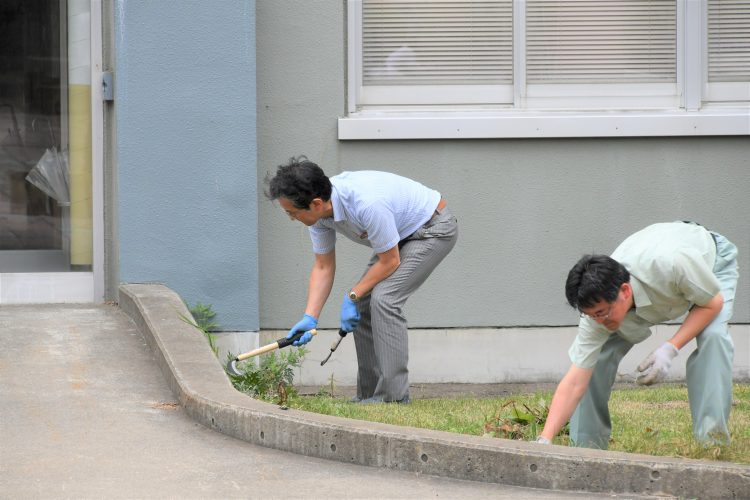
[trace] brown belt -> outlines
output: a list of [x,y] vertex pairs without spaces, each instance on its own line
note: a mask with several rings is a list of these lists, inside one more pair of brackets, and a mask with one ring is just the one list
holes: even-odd
[[[439,215],[444,210],[447,204],[446,200],[441,198],[433,214],[429,220],[424,224],[426,225],[433,221],[433,219]],[[401,240],[398,244],[399,248],[401,248],[405,242],[415,233],[411,233],[413,234]]]
[[436,214],[440,214],[445,207],[446,207],[447,203],[445,199],[441,198],[436,208],[435,213]]
[[447,204],[446,200],[442,198],[441,198],[433,214],[429,220],[428,219],[428,223],[430,222],[436,217],[442,213],[442,212],[445,208]]

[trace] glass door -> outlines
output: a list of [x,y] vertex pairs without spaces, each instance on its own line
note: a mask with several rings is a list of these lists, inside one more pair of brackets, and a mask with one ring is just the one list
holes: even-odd
[[0,303],[93,301],[93,216],[91,22],[91,0],[1,0],[0,5]]

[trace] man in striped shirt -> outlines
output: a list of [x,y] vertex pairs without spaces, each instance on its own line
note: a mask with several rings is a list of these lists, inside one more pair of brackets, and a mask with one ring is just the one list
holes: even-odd
[[454,246],[458,235],[457,220],[446,207],[445,201],[438,192],[410,179],[386,172],[370,171],[347,172],[328,178],[320,167],[304,157],[291,159],[287,164],[279,166],[274,177],[267,179],[269,186],[267,198],[277,200],[289,217],[308,226],[315,258],[309,281],[307,303],[303,317],[289,332],[288,338],[300,331],[306,332],[294,345],[302,345],[312,340],[308,330],[316,328],[321,311],[331,292],[335,273],[335,249],[337,232],[356,243],[372,247],[373,254],[361,278],[348,289],[342,299],[340,327],[345,331],[354,333],[358,364],[356,401],[364,403],[389,402],[409,403],[408,366],[408,332],[403,310],[406,301],[422,284]]

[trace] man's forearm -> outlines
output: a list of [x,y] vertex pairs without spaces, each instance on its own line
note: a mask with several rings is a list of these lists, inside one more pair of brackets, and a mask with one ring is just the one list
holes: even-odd
[[546,422],[541,435],[551,441],[569,420],[587,389],[593,370],[588,370],[577,367],[573,365],[558,386],[554,394]]
[[310,275],[308,287],[308,298],[305,313],[319,319],[323,307],[329,296],[334,282],[335,272],[335,262],[328,259],[322,259],[316,255],[316,262],[313,267]]
[[685,320],[675,334],[669,341],[678,349],[680,349],[704,330],[719,314],[723,306],[724,301],[723,297],[720,293],[715,296],[705,306],[694,305],[688,314]]
[[400,257],[398,247],[394,248],[378,255],[378,259],[368,270],[358,283],[355,284],[352,288],[359,296],[363,296],[370,292],[377,284],[387,278],[397,269],[400,264]]
[[569,387],[558,386],[553,398],[545,425],[541,435],[551,441],[568,421],[575,410],[581,397],[576,398],[573,394]]

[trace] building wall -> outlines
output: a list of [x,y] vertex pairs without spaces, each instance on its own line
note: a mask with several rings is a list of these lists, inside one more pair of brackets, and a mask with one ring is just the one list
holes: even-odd
[[110,112],[114,122],[113,155],[110,168],[110,210],[116,210],[116,242],[119,252],[119,266],[111,269],[109,282],[163,282],[180,294],[190,306],[198,302],[213,305],[223,330],[257,330],[259,326],[258,284],[257,171],[255,60],[256,21],[254,0],[218,1],[191,0],[116,0],[108,4],[114,17],[114,42],[115,104]]
[[[332,176],[344,170],[381,169],[412,177],[440,191],[459,220],[461,237],[453,252],[409,303],[406,313],[412,328],[563,326],[577,323],[577,315],[564,301],[564,280],[571,265],[586,252],[610,253],[627,235],[653,222],[693,219],[727,236],[739,246],[741,270],[750,269],[750,167],[750,141],[745,137],[690,137],[589,139],[338,141],[336,119],[346,113],[346,14],[344,1],[273,0],[257,2],[259,189],[264,189],[263,176],[292,155],[305,154]],[[313,261],[306,227],[289,220],[275,203],[258,200],[260,251],[261,328],[289,328],[304,312],[308,273]],[[329,328],[337,327],[340,299],[360,275],[369,256],[369,250],[346,241],[337,247],[338,269],[333,292],[320,324]],[[750,323],[750,281],[742,272],[733,321]]]

